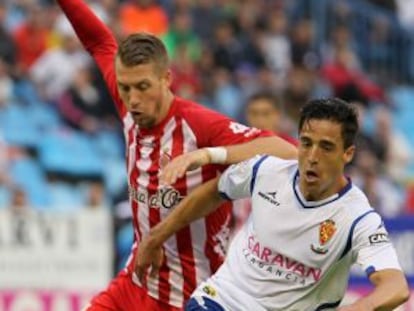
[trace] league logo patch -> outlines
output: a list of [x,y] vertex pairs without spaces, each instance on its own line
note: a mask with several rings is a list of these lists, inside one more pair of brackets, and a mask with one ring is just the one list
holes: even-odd
[[202,289],[206,294],[212,297],[215,297],[217,294],[216,290],[210,285],[207,285],[202,288]]
[[371,245],[374,244],[385,243],[389,242],[388,234],[386,233],[377,233],[369,236],[369,241]]
[[336,231],[336,225],[334,221],[330,219],[328,219],[321,223],[319,227],[319,246],[315,246],[314,244],[311,244],[311,250],[318,254],[326,254],[328,251],[328,249],[324,248],[325,244],[328,243],[331,238],[332,238]]

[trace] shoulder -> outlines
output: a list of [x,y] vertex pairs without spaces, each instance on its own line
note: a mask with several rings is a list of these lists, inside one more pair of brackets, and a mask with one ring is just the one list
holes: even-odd
[[189,100],[176,96],[175,99],[177,108],[176,109],[177,115],[179,115],[185,118],[186,119],[192,119],[202,117],[206,119],[207,119],[208,116],[218,116],[225,117],[225,116],[213,110],[206,107],[199,103]]
[[297,160],[289,160],[283,159],[273,156],[267,155],[263,155],[265,156],[261,156],[260,170],[261,174],[266,175],[273,175],[276,173],[285,172],[290,174],[291,173],[297,169],[298,165],[298,164]]
[[366,196],[360,188],[353,184],[352,184],[351,188],[346,195],[343,196],[341,204],[346,206],[347,211],[352,217],[356,218],[368,212],[373,210]]

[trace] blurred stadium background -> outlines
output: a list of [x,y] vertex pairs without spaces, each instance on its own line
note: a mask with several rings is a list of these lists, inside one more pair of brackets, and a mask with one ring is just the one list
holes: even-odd
[[[384,216],[413,291],[414,288],[414,0],[130,0],[90,0],[90,5],[105,23],[109,25],[119,39],[132,32],[143,30],[150,31],[162,37],[171,56],[174,79],[173,90],[179,95],[193,99],[245,123],[245,101],[257,91],[270,91],[277,96],[283,116],[275,127],[281,132],[295,136],[299,108],[310,98],[337,96],[357,104],[361,113],[362,132],[358,139],[359,154],[348,170],[354,182],[365,190],[373,206]],[[0,311],[76,311],[121,268],[129,250],[132,234],[124,168],[124,145],[119,123],[99,73],[78,42],[70,26],[53,0],[1,0],[0,5]],[[351,278],[348,299],[356,298],[370,288],[364,277],[356,268]],[[414,310],[413,298],[399,310]]]

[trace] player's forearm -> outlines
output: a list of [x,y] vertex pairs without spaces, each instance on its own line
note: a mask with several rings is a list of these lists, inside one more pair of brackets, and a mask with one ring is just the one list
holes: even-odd
[[275,156],[280,158],[287,159],[295,159],[297,156],[297,149],[291,144],[287,142],[279,137],[273,136],[275,137],[261,137],[249,142],[242,144],[230,146],[226,147],[227,151],[227,155],[226,164],[235,164],[250,158],[258,154],[267,154]]
[[217,178],[202,185],[197,188],[184,198],[164,220],[151,229],[148,237],[153,245],[159,246],[175,233],[192,222],[209,214],[216,209],[221,201],[217,188],[218,178]]
[[104,49],[109,47],[109,50],[116,50],[117,44],[109,29],[107,27],[92,11],[83,0],[56,0],[71,23],[78,37],[87,50],[93,55],[98,49]]
[[397,270],[387,270],[382,273],[372,277],[371,280],[375,285],[375,289],[367,296],[361,299],[360,302],[366,303],[371,306],[372,306],[372,310],[379,311],[390,311],[402,304],[409,298],[409,290],[405,279],[403,273]]

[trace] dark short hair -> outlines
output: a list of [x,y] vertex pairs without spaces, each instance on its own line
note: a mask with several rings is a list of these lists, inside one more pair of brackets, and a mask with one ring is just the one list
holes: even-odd
[[329,98],[325,99],[320,99],[310,100],[301,110],[300,118],[298,128],[299,132],[300,132],[305,122],[312,120],[328,120],[340,124],[342,128],[342,135],[344,147],[345,149],[353,145],[358,129],[358,121],[357,112],[354,106],[338,98]]
[[167,70],[168,66],[168,56],[166,48],[162,41],[155,36],[147,33],[136,33],[128,36],[126,39],[122,41],[118,49],[117,55],[124,66],[134,66],[143,64],[154,63],[160,72]]
[[268,101],[275,109],[279,110],[281,109],[281,105],[280,100],[274,93],[267,91],[262,91],[255,93],[248,98],[246,107],[250,106],[250,104],[256,101],[263,100]]

